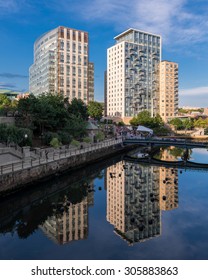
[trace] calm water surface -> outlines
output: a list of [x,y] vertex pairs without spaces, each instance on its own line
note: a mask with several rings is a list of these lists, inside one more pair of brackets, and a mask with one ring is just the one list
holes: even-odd
[[[124,157],[117,157],[102,163],[91,166],[72,175],[67,174],[39,184],[16,195],[0,201],[0,259],[119,259],[208,259],[208,171],[201,170],[181,169],[171,167],[144,165],[146,164],[128,162]],[[161,149],[156,156],[162,160],[167,161],[179,160],[185,151],[172,147],[167,149]],[[208,164],[208,153],[206,149],[193,149],[189,154],[189,160]]]

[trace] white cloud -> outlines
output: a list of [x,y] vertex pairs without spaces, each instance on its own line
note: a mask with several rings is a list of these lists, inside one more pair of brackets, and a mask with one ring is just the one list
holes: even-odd
[[26,1],[28,0],[0,0],[0,15],[7,15],[11,14],[16,13],[23,9],[27,4]]
[[190,7],[191,0],[170,0],[172,1],[164,0],[133,0],[129,1],[125,0],[85,0],[84,6],[82,1],[76,1],[76,4],[69,5],[69,2],[65,0],[53,0],[53,4],[56,3],[54,7],[62,9],[69,13],[73,11],[78,13],[80,17],[88,21],[96,21],[112,23],[118,32],[130,27],[141,29],[163,35],[163,40],[165,44],[183,44],[188,42],[195,43],[203,41],[207,41],[208,35],[208,17],[203,8],[206,4],[205,0],[199,1],[197,7]]
[[196,97],[198,96],[207,95],[208,98],[208,87],[197,87],[195,88],[187,89],[183,89],[179,91],[179,94],[182,96],[196,96]]
[[192,44],[200,42],[208,41],[208,15],[207,0],[130,0],[132,1],[124,0],[75,0],[77,1],[69,0],[41,0],[32,1],[30,0],[0,0],[0,15],[12,13],[24,10],[27,7],[34,7],[30,11],[36,8],[40,9],[41,8],[52,9],[56,12],[59,12],[66,15],[79,18],[96,23],[105,23],[112,24],[116,32],[121,32],[130,27],[152,32],[162,35],[164,44],[168,44],[173,47],[176,45],[185,45],[187,42]]

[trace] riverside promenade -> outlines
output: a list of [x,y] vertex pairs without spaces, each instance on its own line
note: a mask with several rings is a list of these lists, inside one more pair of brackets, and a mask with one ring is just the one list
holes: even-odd
[[[66,146],[61,147],[57,149],[52,148],[42,149],[34,149],[32,150],[28,147],[23,147],[22,159],[18,149],[14,162],[10,163],[4,162],[1,161],[0,170],[0,195],[15,191],[41,179],[43,179],[53,175],[58,175],[64,172],[85,166],[86,164],[98,161],[115,154],[132,149],[133,145],[127,147],[123,147],[123,141],[121,137],[118,138],[108,139],[101,142],[92,144],[86,147],[79,146],[81,148],[72,149]],[[14,150],[12,155],[15,155]],[[4,154],[1,151],[1,156]]]

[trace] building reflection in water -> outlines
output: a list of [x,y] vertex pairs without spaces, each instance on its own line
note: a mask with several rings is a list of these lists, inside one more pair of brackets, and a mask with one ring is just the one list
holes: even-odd
[[[159,236],[161,233],[161,210],[170,210],[178,207],[178,172],[176,168],[167,168],[147,165],[143,165],[126,161],[123,161],[107,168],[106,173],[107,205],[107,220],[115,227],[114,232],[127,241],[129,245],[139,242],[145,241],[151,238]],[[162,158],[167,160],[169,153],[163,153]]]
[[[160,188],[160,206],[161,210],[171,210],[177,208],[178,208],[178,168],[167,168],[161,167],[159,168],[160,176],[160,184],[159,182]],[[170,150],[164,150],[162,153],[161,160],[170,161],[174,161],[176,160],[175,156],[170,153],[171,149],[170,147]]]
[[86,239],[88,235],[88,207],[94,204],[94,192],[93,182],[83,187],[86,188],[87,186],[87,195],[80,201],[73,201],[72,197],[65,195],[63,201],[54,204],[53,211],[53,215],[46,220],[43,225],[39,227],[48,237],[56,243],[60,244],[64,244],[72,241]]

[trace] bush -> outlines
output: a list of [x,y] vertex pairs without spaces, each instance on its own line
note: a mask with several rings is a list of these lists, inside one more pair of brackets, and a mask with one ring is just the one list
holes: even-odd
[[13,125],[0,124],[0,142],[9,143],[14,143],[23,146],[32,144],[32,132],[30,129],[24,128],[19,128]]
[[120,126],[125,126],[125,123],[122,121],[120,121],[120,123],[119,121],[117,125]]
[[154,135],[161,136],[166,136],[170,134],[170,130],[168,128],[164,127],[157,127],[159,128],[154,128],[153,131],[154,131]]
[[85,137],[84,139],[83,137],[83,142],[87,143],[91,143],[92,141],[93,140],[89,137]]
[[100,133],[99,131],[96,135],[96,140],[101,141],[105,139],[105,137],[104,133],[100,131]]
[[53,138],[50,142],[50,146],[54,147],[52,148],[56,148],[60,147],[61,144],[58,138]]
[[74,139],[73,139],[70,144],[73,146],[78,147],[80,146],[80,142]]
[[208,135],[208,128],[205,128],[204,133],[204,135]]
[[44,144],[46,145],[50,145],[50,141],[51,142],[53,138],[57,138],[60,142],[61,141],[60,136],[56,133],[52,132],[48,131],[50,132],[46,132],[43,136]]
[[70,143],[71,141],[71,136],[68,132],[62,131],[58,131],[58,135],[60,140],[62,143],[62,144],[66,145]]

